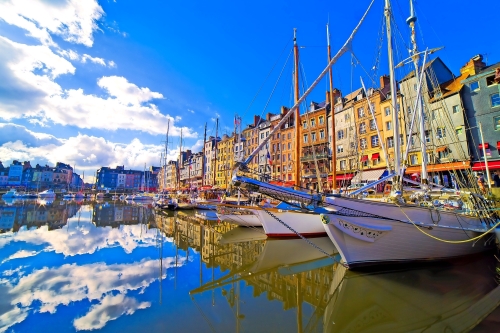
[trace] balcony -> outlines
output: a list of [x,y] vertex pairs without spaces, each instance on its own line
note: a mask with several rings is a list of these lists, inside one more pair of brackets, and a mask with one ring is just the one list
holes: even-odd
[[[314,160],[314,156],[311,154],[312,155],[308,155],[302,156],[300,157],[300,161],[303,162],[313,161]],[[324,159],[329,159],[330,157],[330,155],[326,153],[322,153],[320,154],[316,154],[316,158],[317,160]]]

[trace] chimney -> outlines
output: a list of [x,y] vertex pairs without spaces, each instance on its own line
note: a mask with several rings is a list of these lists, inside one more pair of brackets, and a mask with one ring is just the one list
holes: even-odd
[[460,69],[460,71],[462,75],[466,74],[473,75],[477,74],[480,70],[486,67],[486,64],[482,61],[483,59],[482,55],[477,55],[473,57]]
[[281,114],[284,115],[288,112],[289,109],[287,107],[283,106],[281,108]]
[[333,104],[336,102],[334,101],[330,101],[330,91],[326,91],[326,94],[325,105],[330,104],[330,103]]
[[380,89],[382,90],[387,87],[388,87],[390,83],[390,79],[388,75],[384,75],[380,77]]
[[255,127],[258,126],[259,123],[261,118],[259,117],[261,116],[254,115],[254,125]]

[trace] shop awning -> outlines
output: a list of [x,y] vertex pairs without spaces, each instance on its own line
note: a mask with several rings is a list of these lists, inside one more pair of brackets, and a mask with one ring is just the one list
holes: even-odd
[[361,162],[364,162],[368,160],[368,155],[363,155],[361,158]]
[[[347,174],[337,174],[336,177],[336,181],[344,181],[351,180],[354,176],[354,174],[353,173],[349,173]],[[328,179],[328,181],[333,181],[333,176],[329,176]]]
[[290,187],[295,186],[295,182],[291,181],[270,181],[269,183],[273,185],[288,187]]
[[373,153],[371,158],[372,160],[376,160],[379,159],[380,155],[379,153]]
[[[427,165],[427,171],[430,172],[438,172],[447,171],[460,170],[470,168],[470,162],[468,161],[464,161],[462,162],[456,162],[437,164],[431,164]],[[413,167],[408,167],[405,171],[406,175],[407,174],[419,173],[421,170],[421,166],[411,166]]]
[[199,189],[202,190],[208,190],[212,189],[212,186],[208,185],[204,185],[206,186],[203,186]]
[[500,150],[500,141],[497,141],[497,149]]
[[436,152],[442,152],[446,150],[447,150],[447,146],[442,146],[437,148],[436,147]]
[[[477,162],[473,164],[472,170],[475,171],[485,171],[486,169],[485,162]],[[488,161],[488,168],[489,170],[500,169],[500,160],[496,160],[498,161]]]
[[478,148],[481,149],[483,149],[484,146],[484,150],[485,149],[489,149],[489,143],[484,143],[484,145],[483,144],[479,144]]
[[381,177],[385,170],[386,169],[377,169],[375,170],[367,170],[359,171],[352,179],[352,183],[356,183],[365,182],[363,181],[369,182],[377,180]]

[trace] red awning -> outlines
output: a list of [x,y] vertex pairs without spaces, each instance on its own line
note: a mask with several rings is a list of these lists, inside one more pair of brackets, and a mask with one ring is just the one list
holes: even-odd
[[204,185],[206,186],[203,186],[199,189],[202,190],[208,190],[212,189],[212,186],[208,185]]
[[375,160],[379,159],[380,155],[379,153],[375,153],[373,155],[372,153],[372,158],[370,159]]
[[[485,149],[489,149],[489,143],[484,143],[484,147]],[[479,144],[479,149],[483,149],[483,144]]]
[[442,146],[437,148],[436,147],[436,152],[439,152],[437,153],[445,151],[447,148],[447,146]]
[[361,162],[364,162],[368,160],[368,155],[363,155],[361,158]]
[[[340,174],[336,175],[336,181],[343,181],[350,180],[354,177],[354,173],[350,173],[346,174]],[[333,176],[328,176],[328,181],[333,181]]]
[[[473,164],[472,170],[475,171],[485,171],[486,169],[485,162],[477,162]],[[491,170],[496,169],[500,169],[500,160],[496,160],[498,161],[488,161],[488,169]]]
[[497,141],[497,149],[500,150],[500,141]]

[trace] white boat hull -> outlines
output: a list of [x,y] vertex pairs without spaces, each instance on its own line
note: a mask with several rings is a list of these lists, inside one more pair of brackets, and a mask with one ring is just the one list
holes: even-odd
[[[280,222],[263,209],[251,209],[258,217],[268,237],[298,237],[297,233],[303,236],[320,236],[325,235],[325,230],[319,214],[312,214],[293,211],[279,210],[273,209],[268,211],[286,224],[286,226]],[[287,226],[293,229],[294,231],[290,230]]]
[[262,227],[262,224],[257,215],[252,211],[248,209],[237,206],[232,205],[228,206],[224,205],[218,205],[217,208],[217,216],[219,220],[231,223],[237,225],[247,227]]
[[[401,207],[388,203],[373,202],[362,200],[339,198],[334,198],[330,202],[335,203],[338,210],[337,214],[328,214],[328,223],[323,224],[326,232],[340,253],[343,260],[350,268],[375,264],[433,260],[438,260],[463,256],[481,252],[492,248],[494,243],[489,234],[476,242],[455,243],[478,236],[487,230],[481,223],[479,219],[442,211],[438,212],[424,208],[407,206]],[[344,210],[342,208],[354,209],[372,216],[355,216],[356,212]]]

